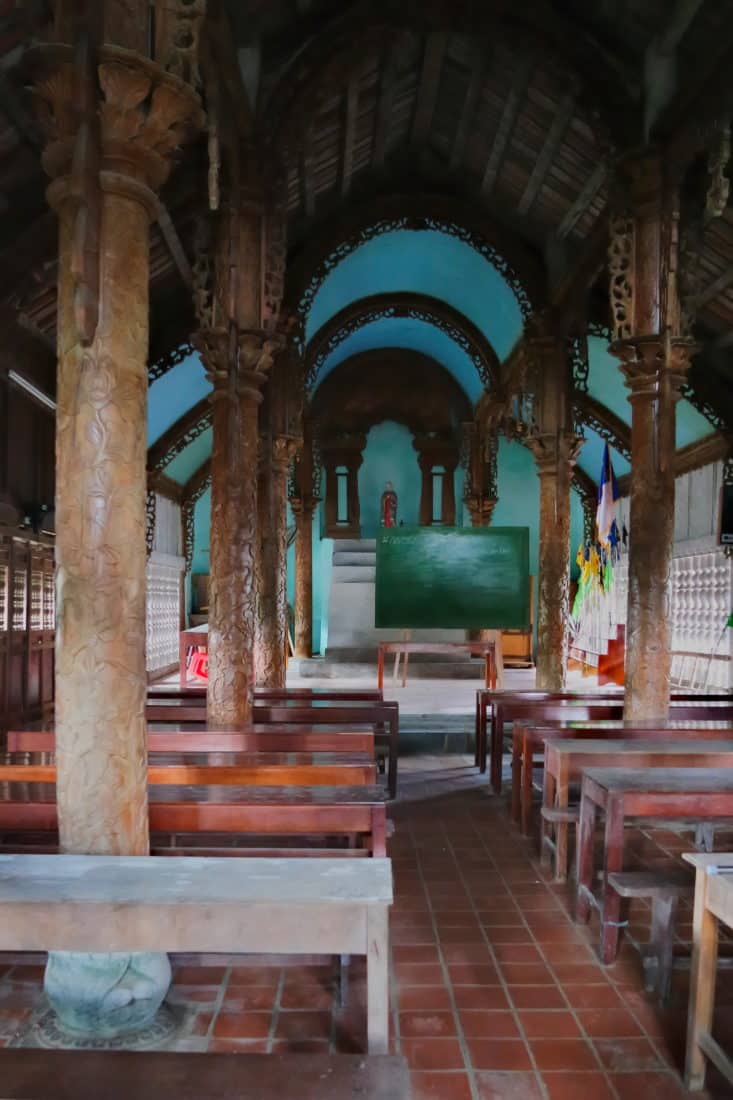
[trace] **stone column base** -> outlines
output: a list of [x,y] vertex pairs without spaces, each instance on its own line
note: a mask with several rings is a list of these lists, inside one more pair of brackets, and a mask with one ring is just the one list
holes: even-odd
[[44,979],[44,989],[58,1020],[59,1027],[70,1034],[102,1039],[112,1038],[139,1031],[151,1025],[168,991],[172,975],[168,956],[164,953],[127,953],[93,954],[50,951]]

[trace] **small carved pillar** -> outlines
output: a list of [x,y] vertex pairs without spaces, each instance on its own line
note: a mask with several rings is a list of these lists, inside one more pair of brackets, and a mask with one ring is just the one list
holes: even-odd
[[258,415],[264,382],[280,343],[274,336],[275,320],[269,313],[265,289],[268,283],[263,266],[270,253],[270,221],[264,208],[262,186],[254,171],[254,158],[250,156],[248,164],[241,163],[241,173],[249,169],[246,181],[241,177],[239,161],[234,163],[232,191],[222,205],[217,224],[213,286],[201,288],[197,301],[200,327],[194,338],[212,382],[213,419],[208,652],[209,656],[207,702],[209,721],[220,728],[246,726],[251,720],[254,681],[253,659],[256,615],[255,570],[257,523]]
[[441,489],[441,521],[443,525],[454,526],[456,521],[455,474],[458,463],[457,457],[445,459],[444,466],[444,471]]
[[615,339],[610,348],[618,356],[629,388],[632,417],[628,607],[626,633],[625,716],[631,719],[663,719],[668,715],[671,661],[671,627],[669,589],[674,520],[675,408],[695,347],[683,332],[678,289],[678,197],[657,151],[651,150],[622,163],[620,171],[625,187],[625,209],[612,218],[610,259],[611,297]]
[[423,453],[419,453],[418,461],[421,473],[421,490],[419,514],[419,522],[420,526],[432,525],[433,507],[433,462],[430,456]]
[[261,413],[262,428],[260,438],[260,473],[258,489],[258,517],[257,606],[255,660],[255,682],[265,687],[280,688],[285,687],[288,620],[287,596],[287,484],[289,467],[299,442],[295,435],[302,418],[302,388],[297,385],[291,366],[299,366],[287,347],[277,356],[269,380]]
[[464,502],[470,515],[472,527],[489,527],[498,496],[497,483],[497,457],[498,443],[496,429],[492,428],[485,434],[480,424],[472,422],[465,425],[465,443],[467,450],[467,465],[464,498]]
[[[322,443],[323,460],[326,472],[326,537],[341,539],[359,539],[361,534],[360,525],[360,505],[358,485],[358,473],[363,461],[363,451],[366,444],[366,437],[362,434],[335,438]],[[339,480],[346,476],[346,517],[339,517]]]
[[541,336],[533,339],[532,350],[536,365],[536,394],[537,428],[528,440],[536,461],[540,482],[539,580],[536,679],[537,689],[560,692],[565,686],[568,649],[570,563],[570,493],[573,470],[582,441],[571,431],[570,370],[565,340]]
[[293,488],[290,498],[291,509],[295,520],[295,559],[294,642],[295,656],[299,658],[310,658],[313,653],[313,517],[319,501],[318,490],[319,477],[313,452],[309,421],[304,416],[303,429],[303,445],[294,467]]
[[[437,523],[442,525],[451,526],[455,524],[456,507],[455,496],[455,471],[459,459],[458,450],[453,440],[444,436],[436,435],[428,435],[414,437],[413,446],[418,454],[418,462],[422,476],[419,521],[423,527]],[[440,520],[436,520],[434,515],[433,492],[437,466],[442,468],[441,499],[441,513]]]
[[[64,1],[56,4],[55,43],[34,47],[29,55],[48,138],[42,164],[52,178],[47,197],[59,216],[56,520],[56,798],[61,849],[69,854],[144,855],[148,853],[145,627],[146,549],[145,541],[149,246],[150,222],[158,210],[156,191],[169,175],[169,154],[204,121],[195,89],[148,56],[149,0],[100,0],[87,6]],[[98,1035],[113,1035],[145,1026],[154,1015],[171,979],[165,954],[82,955],[50,953],[45,987],[63,1026]]]

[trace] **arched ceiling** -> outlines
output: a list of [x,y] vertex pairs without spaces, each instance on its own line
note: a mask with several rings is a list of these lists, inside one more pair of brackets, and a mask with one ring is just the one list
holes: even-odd
[[337,313],[364,297],[409,291],[442,301],[473,322],[493,347],[500,360],[505,358],[523,331],[523,316],[515,292],[496,268],[469,243],[445,231],[428,229],[397,229],[377,234],[336,262],[308,305],[305,321],[306,342]]

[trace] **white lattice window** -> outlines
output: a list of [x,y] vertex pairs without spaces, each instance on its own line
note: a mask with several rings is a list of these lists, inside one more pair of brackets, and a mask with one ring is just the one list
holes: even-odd
[[683,553],[682,543],[672,563],[671,586],[672,641],[673,655],[672,678],[675,685],[725,690],[731,687],[731,630],[725,626],[731,611],[733,565],[720,548],[705,549],[698,553]]
[[146,632],[146,666],[149,673],[155,673],[176,664],[179,657],[179,637],[181,626],[181,577],[186,565],[183,558],[153,552],[148,560],[147,571]]

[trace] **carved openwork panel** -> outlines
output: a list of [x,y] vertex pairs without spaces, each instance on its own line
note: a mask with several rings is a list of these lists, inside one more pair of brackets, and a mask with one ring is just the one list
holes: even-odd
[[206,0],[157,0],[155,7],[155,57],[164,69],[195,87],[201,84],[199,65],[199,42],[203,23],[206,13]]
[[149,364],[148,371],[148,379],[150,385],[160,378],[173,368],[178,365],[191,355],[195,350],[190,342],[185,342],[170,351],[160,356],[153,362]]
[[146,666],[148,673],[156,673],[177,664],[179,656],[179,637],[181,617],[181,574],[184,568],[183,560],[155,553],[148,561],[146,573]]
[[634,219],[628,211],[612,215],[610,226],[609,264],[610,284],[610,297],[613,340],[629,339],[633,334],[633,319],[634,241]]

